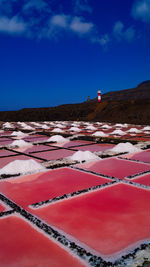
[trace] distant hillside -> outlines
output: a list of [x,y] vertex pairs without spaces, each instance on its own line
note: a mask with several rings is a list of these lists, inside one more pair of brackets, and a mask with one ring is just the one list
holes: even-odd
[[0,112],[0,121],[37,121],[60,120],[79,120],[96,121],[119,122],[124,122],[138,124],[150,124],[150,81],[145,81],[140,84],[135,88],[117,91],[113,91],[102,95],[102,99],[101,103],[98,103],[96,98],[92,100],[77,104],[71,104],[61,105],[56,107],[40,108],[28,108],[17,111],[8,111]]

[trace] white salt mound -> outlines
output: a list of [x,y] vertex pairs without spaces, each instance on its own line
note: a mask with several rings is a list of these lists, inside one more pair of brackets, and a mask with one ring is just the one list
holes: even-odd
[[146,126],[142,129],[145,131],[150,131],[150,126]]
[[96,130],[97,128],[91,125],[90,125],[85,128],[88,130]]
[[81,131],[78,127],[72,127],[68,130],[77,132]]
[[25,136],[26,134],[20,131],[14,131],[10,134],[13,136]]
[[8,122],[7,122],[3,124],[4,129],[5,128],[10,128],[14,126],[10,123]]
[[59,128],[55,128],[51,131],[54,132],[63,132],[63,130]]
[[55,135],[51,137],[46,141],[49,142],[50,141],[59,143],[68,142],[69,140],[68,139],[63,137],[64,136],[59,135]]
[[134,153],[142,151],[141,149],[136,147],[130,143],[128,142],[124,143],[120,143],[118,144],[109,151],[120,153],[124,153],[126,152],[130,153]]
[[101,131],[98,131],[92,134],[92,136],[106,137],[108,136],[108,135]]
[[112,127],[106,124],[101,126],[103,128],[110,129]]
[[24,129],[30,130],[34,130],[34,128],[28,125],[24,125],[23,128]]
[[39,163],[32,159],[28,159],[30,160],[15,160],[11,162],[5,166],[1,169],[0,170],[0,175],[3,174],[14,174],[32,172],[43,170],[46,168],[44,167]]
[[123,124],[118,123],[114,125],[117,127],[123,127]]
[[126,133],[121,130],[115,130],[110,134],[123,135],[125,134]]
[[127,131],[129,133],[141,133],[141,131],[136,128],[132,128]]
[[9,146],[13,147],[14,146],[23,147],[28,146],[32,146],[32,144],[23,140],[17,140],[13,141],[13,143]]
[[78,162],[86,161],[90,161],[99,160],[100,158],[93,153],[89,151],[78,151],[76,152],[71,156],[68,158],[74,161],[80,161]]
[[42,125],[41,128],[46,129],[48,129],[51,128],[46,125]]
[[55,125],[57,128],[64,128],[65,126],[59,123]]

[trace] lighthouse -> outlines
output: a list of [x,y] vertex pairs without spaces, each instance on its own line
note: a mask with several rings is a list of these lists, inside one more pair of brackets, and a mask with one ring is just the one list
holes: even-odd
[[97,93],[98,93],[98,102],[101,102],[101,91],[99,89]]

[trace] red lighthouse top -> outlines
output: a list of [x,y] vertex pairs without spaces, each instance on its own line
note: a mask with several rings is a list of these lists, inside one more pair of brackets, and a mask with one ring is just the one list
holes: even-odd
[[98,102],[101,102],[101,92],[102,91],[98,90]]

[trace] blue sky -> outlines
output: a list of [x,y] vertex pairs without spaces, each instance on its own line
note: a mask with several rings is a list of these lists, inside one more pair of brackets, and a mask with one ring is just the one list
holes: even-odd
[[97,95],[97,90],[101,89],[103,94],[109,91],[129,88],[134,87],[143,81],[150,79],[150,0],[59,0],[0,0],[0,86],[1,90],[0,105],[0,110],[16,110],[29,107],[42,107],[55,106],[61,104],[82,102],[86,100],[88,96],[94,99]]

